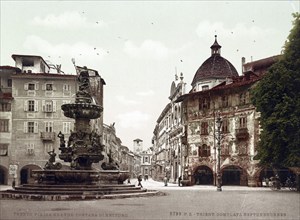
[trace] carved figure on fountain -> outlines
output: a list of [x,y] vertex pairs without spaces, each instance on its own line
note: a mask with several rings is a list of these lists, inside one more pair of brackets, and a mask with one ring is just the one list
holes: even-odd
[[101,168],[104,170],[119,170],[119,166],[117,162],[116,163],[112,157],[112,151],[110,150],[108,154],[107,153],[109,161],[107,164],[106,162],[102,163]]
[[48,170],[52,170],[53,169],[58,170],[62,168],[62,164],[58,162],[56,164],[55,161],[56,154],[54,150],[53,148],[53,150],[48,152],[48,153],[50,156],[50,157],[47,163],[45,164],[44,169]]

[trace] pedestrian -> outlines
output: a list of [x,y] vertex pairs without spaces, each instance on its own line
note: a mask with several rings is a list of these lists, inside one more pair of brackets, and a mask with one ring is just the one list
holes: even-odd
[[180,176],[179,175],[178,182],[179,187],[181,184],[182,177]]
[[138,178],[138,187],[139,185],[142,189],[143,187],[141,183],[142,179],[142,175],[139,175]]
[[12,188],[15,189],[16,181],[14,177],[12,183]]
[[166,176],[165,176],[163,180],[164,180],[164,185],[167,186],[168,184],[168,180]]

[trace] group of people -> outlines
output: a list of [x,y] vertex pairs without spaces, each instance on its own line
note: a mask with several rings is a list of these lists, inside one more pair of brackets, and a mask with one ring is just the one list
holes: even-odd
[[[141,188],[143,187],[141,183],[143,178],[142,179],[142,175],[139,175],[137,179],[138,181],[138,186],[142,187]],[[168,184],[169,179],[166,175],[163,180],[164,181],[164,185],[167,186]],[[178,186],[181,186],[182,177],[180,176],[179,175],[178,182]],[[148,176],[145,176],[144,178],[145,182],[148,178]],[[131,181],[127,182],[130,183],[130,182]]]

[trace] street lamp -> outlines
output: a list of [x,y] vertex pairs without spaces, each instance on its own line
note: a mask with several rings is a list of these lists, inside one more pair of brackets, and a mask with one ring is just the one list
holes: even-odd
[[221,160],[220,162],[221,140],[221,132],[222,120],[220,116],[220,114],[219,112],[216,120],[217,130],[216,141],[217,139],[217,148],[218,152],[217,163],[217,191],[222,191],[221,180],[221,172],[220,168]]

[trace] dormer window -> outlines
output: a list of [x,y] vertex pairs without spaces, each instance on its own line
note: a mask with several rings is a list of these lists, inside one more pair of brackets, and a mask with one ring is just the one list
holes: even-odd
[[208,85],[204,85],[203,87],[202,85],[202,91],[209,90],[209,86]]
[[22,61],[22,65],[25,67],[30,67],[34,66],[34,63],[33,59],[27,59],[25,57]]

